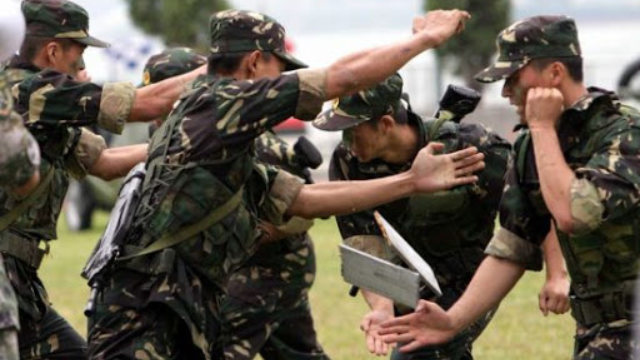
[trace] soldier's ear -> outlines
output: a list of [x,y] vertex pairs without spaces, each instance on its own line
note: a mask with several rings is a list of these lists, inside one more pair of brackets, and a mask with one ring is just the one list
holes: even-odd
[[560,61],[555,61],[548,66],[548,75],[551,87],[558,87],[562,82],[567,75],[567,70],[565,66]]
[[44,49],[44,54],[49,65],[54,64],[59,56],[60,56],[60,47],[58,43],[54,41],[50,41],[45,44]]
[[248,54],[246,62],[247,70],[250,76],[250,78],[254,78],[255,77],[258,70],[259,62],[259,61],[261,57],[261,53],[259,50],[255,50]]
[[380,129],[385,133],[389,131],[394,127],[396,123],[394,118],[390,115],[386,114],[388,115],[383,115],[378,122]]

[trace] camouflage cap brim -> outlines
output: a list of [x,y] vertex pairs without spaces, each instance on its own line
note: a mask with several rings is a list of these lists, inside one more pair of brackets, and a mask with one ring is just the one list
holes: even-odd
[[316,118],[312,123],[313,126],[321,130],[330,131],[340,131],[354,127],[361,123],[369,120],[369,117],[356,117],[338,113],[333,109],[329,109],[319,114]]
[[101,48],[106,48],[110,47],[110,44],[106,42],[100,40],[92,36],[88,35],[86,37],[78,38],[70,38],[73,39],[73,40],[88,46],[91,46]]
[[507,78],[530,62],[530,59],[524,59],[516,61],[496,61],[495,63],[476,74],[474,77],[478,82],[485,83],[490,83],[505,79]]
[[273,53],[286,64],[285,71],[290,71],[308,67],[308,65],[297,59],[290,54],[279,50],[274,50]]

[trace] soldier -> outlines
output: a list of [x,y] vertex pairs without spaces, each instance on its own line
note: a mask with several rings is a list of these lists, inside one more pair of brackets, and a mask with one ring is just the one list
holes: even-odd
[[[280,74],[285,70],[300,68],[302,64],[284,51],[284,28],[274,20],[259,13],[231,10],[214,14],[211,19],[211,54],[208,60],[209,74],[196,80],[152,138],[139,202],[133,215],[124,255],[117,260],[106,280],[90,320],[89,342],[92,359],[148,357],[223,359],[218,343],[220,334],[218,300],[230,275],[252,256],[261,242],[278,240],[288,236],[291,215],[307,218],[354,211],[405,196],[416,190],[430,191],[473,181],[468,172],[484,165],[474,162],[483,156],[478,154],[456,162],[451,161],[473,153],[473,149],[450,155],[435,156],[428,154],[440,147],[433,145],[422,151],[411,170],[395,176],[364,182],[303,185],[291,175],[254,161],[254,138],[293,115],[302,119],[314,118],[324,100],[366,87],[383,79],[416,55],[444,41],[458,31],[468,14],[457,10],[431,12],[416,23],[416,34],[408,40],[345,57],[326,69],[301,70]],[[401,185],[407,180],[418,187]],[[228,76],[214,76],[222,71]]]
[[[40,155],[38,146],[31,134],[25,129],[19,116],[13,112],[13,101],[3,73],[0,72],[0,181],[1,187],[19,196],[25,196],[32,191],[39,180],[39,171]],[[19,360],[18,341],[18,331],[19,325],[17,299],[6,273],[2,256],[0,254],[0,360]],[[5,6],[0,18],[0,62],[4,61],[16,51],[23,39],[25,30],[24,19],[17,5],[10,4]]]
[[[319,129],[333,131],[343,130],[343,141],[334,150],[330,165],[329,176],[331,180],[365,180],[396,174],[409,168],[419,149],[432,142],[444,143],[444,153],[475,145],[485,156],[486,168],[478,174],[479,182],[432,195],[416,195],[358,213],[335,217],[345,242],[351,246],[391,260],[390,252],[373,217],[373,210],[378,210],[434,269],[443,293],[436,302],[446,309],[462,294],[477,267],[484,257],[483,250],[493,232],[494,222],[503,185],[503,178],[511,149],[509,143],[481,125],[431,119],[424,121],[412,111],[407,101],[401,98],[403,82],[399,74],[395,74],[370,89],[335,100],[332,108],[319,115],[313,124]],[[392,359],[472,359],[471,348],[474,341],[489,322],[493,314],[491,309],[464,332],[445,344],[435,347],[425,347],[408,354],[392,353]],[[377,333],[380,323],[408,310],[395,304],[390,299],[362,289],[363,296],[372,310],[362,318],[361,328],[365,333],[368,350],[377,355],[386,355],[388,349]],[[424,299],[433,298],[433,293],[426,288],[421,295]]]
[[385,324],[386,342],[410,342],[401,350],[408,351],[429,344],[446,341],[500,301],[520,278],[524,269],[540,269],[538,245],[554,224],[571,280],[571,310],[577,324],[574,352],[574,359],[628,359],[639,342],[631,338],[633,285],[640,265],[637,224],[640,218],[639,194],[640,172],[638,153],[640,146],[640,115],[635,109],[621,104],[613,93],[594,87],[586,88],[583,84],[582,61],[576,26],[573,20],[564,16],[536,16],[517,22],[501,32],[497,40],[499,56],[495,64],[477,75],[478,81],[489,82],[505,79],[502,93],[517,109],[523,129],[515,144],[516,155],[509,168],[500,209],[501,228],[494,236],[486,250],[488,257],[484,260],[463,296],[446,313],[436,304],[424,300],[414,313]]
[[[225,359],[253,359],[259,352],[263,359],[327,359],[317,339],[310,310],[308,292],[315,277],[315,254],[308,232],[303,232],[278,241],[262,244],[254,255],[240,268],[231,274],[225,286],[227,294],[220,305]],[[265,163],[283,168],[295,175],[311,180],[307,168],[310,162],[305,152],[300,150],[313,145],[300,139],[297,146],[291,146],[271,131],[267,131],[255,140],[256,158]],[[206,58],[186,48],[172,48],[151,57],[145,66],[144,83],[148,84],[190,71],[207,62]]]
[[205,68],[142,90],[137,90],[129,83],[108,83],[103,87],[87,82],[80,82],[73,78],[83,67],[82,54],[86,46],[103,47],[107,44],[88,35],[88,15],[84,9],[69,1],[34,0],[22,2],[22,10],[26,20],[26,36],[18,55],[12,59],[6,72],[9,81],[18,84],[14,89],[15,107],[38,142],[42,153],[42,161],[40,165],[41,180],[31,195],[23,199],[5,190],[0,190],[0,251],[4,255],[7,273],[18,299],[20,324],[19,342],[21,358],[86,359],[86,341],[51,307],[37,271],[43,257],[48,251],[48,241],[56,238],[56,224],[70,176],[81,177],[90,172],[106,180],[126,174],[133,165],[145,159],[147,154],[146,144],[110,149],[106,149],[104,139],[81,127],[87,125],[96,124],[110,131],[120,132],[126,121],[148,121],[167,113],[187,82]]

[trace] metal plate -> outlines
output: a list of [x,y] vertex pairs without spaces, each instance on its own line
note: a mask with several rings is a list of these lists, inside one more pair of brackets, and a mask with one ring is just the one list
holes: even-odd
[[378,211],[374,211],[374,216],[384,236],[408,266],[418,272],[425,282],[425,283],[436,295],[438,297],[442,295],[441,290],[432,268],[430,266],[406,241],[384,218]]

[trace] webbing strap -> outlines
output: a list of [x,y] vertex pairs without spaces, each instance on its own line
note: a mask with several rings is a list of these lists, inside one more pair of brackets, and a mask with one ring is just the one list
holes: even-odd
[[146,247],[140,250],[122,257],[117,258],[118,261],[125,260],[153,253],[163,249],[171,247],[185,240],[190,238],[217,223],[231,213],[241,203],[243,192],[243,187],[241,187],[229,200],[219,207],[216,208],[210,213],[199,221],[195,223],[180,229],[174,233],[170,234],[166,234]]
[[0,218],[0,231],[3,231],[7,228],[21,215],[27,211],[28,207],[32,205],[44,192],[47,187],[50,183],[53,177],[54,173],[54,169],[53,165],[35,189],[24,199],[18,204],[10,211],[6,214]]

